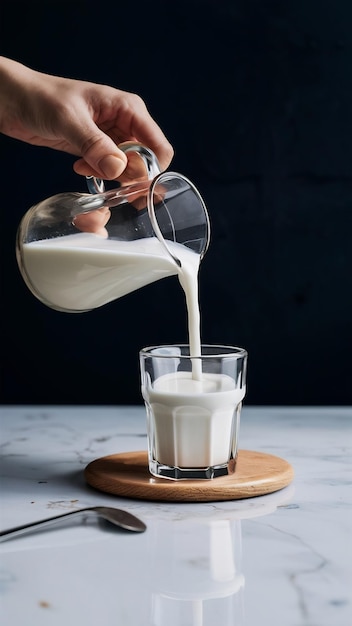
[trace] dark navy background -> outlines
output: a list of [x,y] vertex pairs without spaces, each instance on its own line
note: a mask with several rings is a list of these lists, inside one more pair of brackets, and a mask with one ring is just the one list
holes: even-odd
[[[346,0],[327,1],[202,0],[106,2],[1,0],[0,52],[44,72],[109,84],[140,94],[176,149],[172,168],[188,176],[199,188],[208,206],[212,227],[212,243],[199,272],[203,341],[236,344],[249,350],[247,404],[352,404],[352,302],[351,289],[352,245],[352,4]],[[37,301],[28,291],[18,271],[15,256],[16,228],[23,214],[35,202],[62,191],[85,191],[85,181],[72,172],[73,157],[0,136],[1,164],[1,402],[5,404],[77,403],[116,404],[141,402],[137,351],[146,344],[187,341],[186,313],[183,293],[176,278],[163,280],[90,313],[74,315],[54,312]]]

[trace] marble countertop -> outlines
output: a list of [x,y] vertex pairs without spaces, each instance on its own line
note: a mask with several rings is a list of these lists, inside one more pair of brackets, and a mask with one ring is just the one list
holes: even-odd
[[103,505],[124,508],[141,518],[147,525],[146,533],[136,534],[103,527],[94,521],[73,520],[58,527],[9,540],[0,544],[0,621],[3,626],[81,625],[88,626],[105,623],[127,626],[325,626],[352,626],[352,408],[242,408],[240,448],[270,453],[286,459],[294,468],[295,478],[289,486],[275,493],[244,500],[202,503],[164,503],[122,498],[94,490],[85,483],[83,470],[93,459],[120,452],[146,449],[146,429],[144,407],[0,407],[1,490],[0,529],[88,506]]

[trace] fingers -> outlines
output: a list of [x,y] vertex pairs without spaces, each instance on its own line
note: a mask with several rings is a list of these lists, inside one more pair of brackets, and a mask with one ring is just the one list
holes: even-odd
[[75,143],[80,149],[76,152],[82,156],[74,163],[74,169],[77,173],[85,176],[90,175],[110,180],[117,179],[124,181],[145,177],[145,170],[139,156],[130,153],[126,154],[119,149],[118,144],[128,141],[136,141],[144,145],[153,151],[159,162],[162,171],[168,167],[173,157],[173,149],[160,128],[149,114],[143,100],[135,94],[128,94],[114,90],[113,95],[109,102],[109,106],[100,106],[98,116],[95,108],[95,122],[93,118],[93,107],[84,111],[80,110],[80,119],[72,119],[70,125]]
[[[132,152],[124,153],[114,142],[111,138],[96,126],[89,134],[86,130],[82,131],[83,146],[79,151],[83,156],[73,164],[74,171],[78,174],[85,176],[93,176],[107,180],[114,180],[118,179],[121,182],[128,182],[146,177],[146,169],[143,161],[139,154]],[[143,144],[151,149],[156,156],[160,165],[162,171],[168,167],[172,159],[173,154],[173,150],[171,146],[167,141],[161,143],[155,143],[155,134],[151,134],[144,130],[138,139],[132,137],[131,139]]]
[[121,160],[119,156],[111,155],[103,156],[98,165],[93,167],[83,158],[76,161],[73,166],[75,172],[84,176],[93,176],[107,180],[118,180],[122,183],[127,183],[147,178],[147,172],[145,164],[140,155],[131,151],[126,154],[119,150],[123,156]]
[[161,129],[150,115],[142,99],[135,95],[136,101],[134,115],[132,119],[131,131],[138,141],[153,151],[159,162],[162,171],[166,170],[169,166],[174,156],[174,151],[172,146],[165,136]]
[[[156,156],[160,165],[161,171],[165,171],[169,166],[173,158],[174,154],[173,148],[164,135],[159,127],[153,122],[153,124],[148,126],[141,126],[140,131],[133,133],[139,138],[139,142],[152,150]],[[152,128],[155,124],[156,128]]]
[[[93,176],[107,180],[118,180],[122,183],[128,183],[140,179],[146,178],[147,174],[146,167],[143,160],[140,155],[133,151],[125,153],[105,134],[100,131],[103,136],[96,139],[92,139],[92,145],[82,152],[83,156],[74,163],[73,167],[75,172],[80,175],[87,176]],[[154,148],[148,145],[157,157],[162,171],[166,169],[171,161],[174,150],[170,151],[167,146]],[[147,146],[148,141],[139,141]],[[109,146],[106,140],[109,140]]]

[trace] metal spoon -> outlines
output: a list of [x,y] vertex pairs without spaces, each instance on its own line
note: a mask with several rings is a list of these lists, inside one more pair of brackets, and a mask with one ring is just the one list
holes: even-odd
[[26,533],[36,528],[40,528],[54,524],[66,517],[72,516],[85,513],[94,513],[99,517],[118,527],[134,532],[144,532],[147,526],[139,519],[127,511],[110,507],[98,506],[79,509],[34,522],[0,531],[0,542]]

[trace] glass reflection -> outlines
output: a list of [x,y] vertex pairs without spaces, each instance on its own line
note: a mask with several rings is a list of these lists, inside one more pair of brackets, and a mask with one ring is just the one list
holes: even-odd
[[243,594],[244,578],[241,568],[241,521],[224,519],[188,519],[169,522],[164,520],[157,521],[150,530],[154,534],[150,539],[150,578],[149,582],[150,600],[150,626],[213,626],[218,623],[222,626],[242,626],[244,622],[243,613]]

